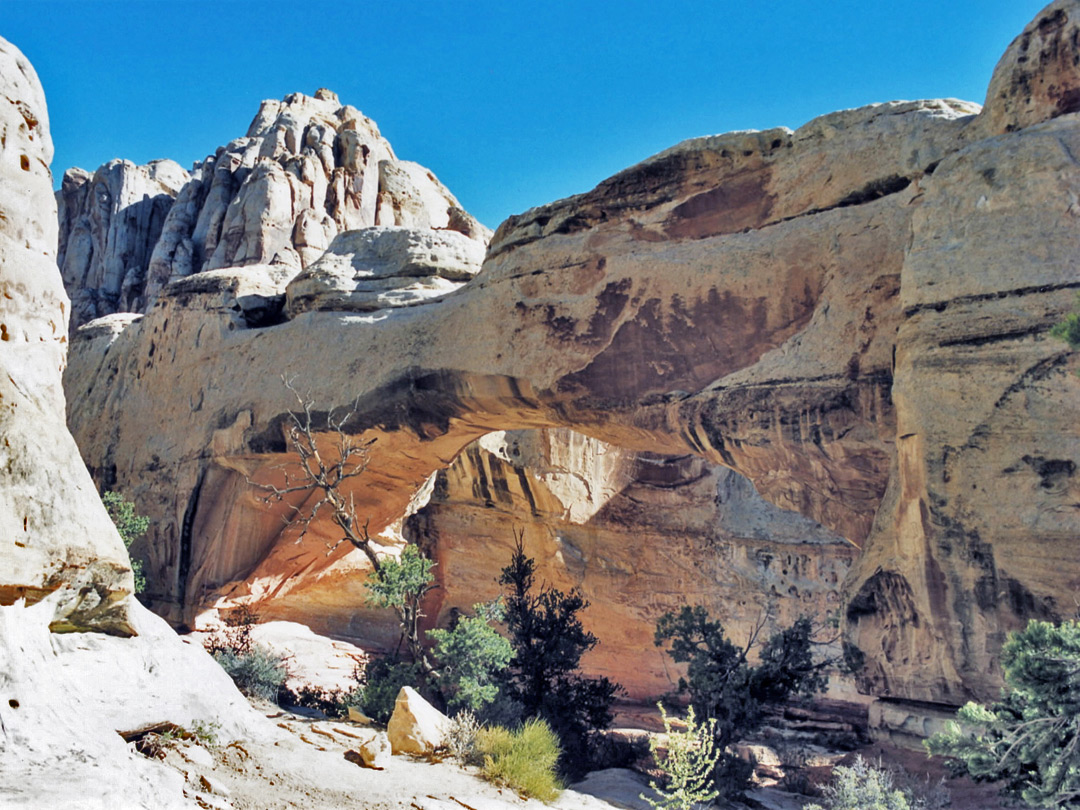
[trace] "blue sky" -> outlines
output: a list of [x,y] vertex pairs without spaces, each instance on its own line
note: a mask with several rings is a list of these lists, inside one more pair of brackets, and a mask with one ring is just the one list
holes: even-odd
[[420,162],[435,172],[469,210],[490,226],[529,207],[587,190],[606,177],[685,138],[739,129],[796,126],[828,111],[895,99],[955,97],[982,102],[994,64],[1011,41],[1045,4],[1042,0],[836,0],[752,2],[659,0],[506,2],[240,2],[0,0],[0,32],[32,60],[46,89],[55,146],[54,175],[75,164],[89,170],[116,156],[142,162],[167,156],[187,167],[246,130],[262,99],[326,87],[376,120],[400,158]]

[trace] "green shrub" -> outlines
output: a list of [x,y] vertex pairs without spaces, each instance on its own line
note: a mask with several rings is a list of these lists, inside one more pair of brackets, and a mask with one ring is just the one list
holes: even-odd
[[392,657],[385,657],[370,661],[364,669],[364,684],[361,695],[361,707],[364,713],[377,722],[383,724],[388,723],[393,711],[398,693],[403,686],[416,687],[423,682],[423,673],[419,665]]
[[[134,504],[124,499],[122,495],[116,492],[109,491],[102,494],[102,501],[107,511],[123,541],[126,548],[130,551],[131,545],[146,532],[149,526],[149,519],[136,514]],[[146,580],[144,562],[141,558],[131,558],[131,564],[134,577],[134,588],[136,594],[144,592],[146,586]]]
[[556,766],[561,754],[558,739],[545,721],[533,718],[513,732],[501,727],[484,728],[478,732],[475,750],[480,760],[483,775],[492,782],[509,787],[523,795],[546,801],[554,800],[562,789],[556,776]]
[[429,632],[427,636],[436,642],[433,652],[437,665],[437,684],[447,704],[448,711],[454,713],[464,710],[475,712],[482,710],[496,700],[500,693],[499,677],[513,656],[511,645],[488,622],[502,619],[501,604],[490,605],[478,604],[473,606],[478,616],[460,618],[449,630],[437,629]]
[[650,748],[665,778],[663,786],[651,781],[650,786],[661,798],[657,802],[645,794],[640,796],[657,810],[690,810],[699,803],[710,802],[720,794],[713,786],[713,772],[721,753],[715,744],[715,719],[701,726],[697,724],[693,707],[688,708],[685,731],[675,730],[662,704],[658,704],[662,717],[667,739],[666,751],[662,757],[658,756],[659,742],[654,736],[650,740]]
[[365,582],[369,603],[382,608],[390,608],[397,614],[402,632],[402,640],[406,643],[411,659],[420,664],[423,671],[429,675],[434,668],[429,659],[428,652],[422,642],[419,626],[423,614],[421,607],[425,595],[435,587],[432,569],[435,565],[417,546],[410,544],[403,548],[399,557],[382,557]]
[[1050,331],[1050,336],[1067,342],[1071,349],[1075,350],[1080,349],[1080,294],[1078,294],[1074,311],[1066,315],[1065,319],[1061,322],[1055,325]]
[[895,788],[892,774],[886,769],[869,765],[861,756],[857,756],[851,766],[837,766],[833,772],[833,782],[823,789],[825,805],[811,804],[803,810],[914,810],[903,790]]
[[241,692],[249,696],[276,702],[287,678],[288,673],[284,657],[256,644],[252,644],[246,652],[239,652],[228,649],[221,649],[214,652],[213,657],[232,679]]

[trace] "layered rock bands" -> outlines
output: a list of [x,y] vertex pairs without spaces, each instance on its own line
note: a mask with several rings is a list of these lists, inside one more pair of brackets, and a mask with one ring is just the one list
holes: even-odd
[[[444,585],[428,613],[435,622],[489,594],[518,528],[550,583],[583,588],[602,642],[588,666],[628,683],[639,698],[665,689],[673,680],[649,639],[659,613],[690,601],[706,602],[738,628],[760,610],[782,616],[841,607],[846,642],[865,659],[859,686],[871,695],[948,703],[996,695],[1003,635],[1033,617],[1071,615],[1080,571],[1074,548],[1080,521],[1080,383],[1077,356],[1047,334],[1079,290],[1077,220],[1080,192],[1080,2],[1056,0],[1015,40],[995,70],[984,107],[954,100],[887,103],[829,114],[802,126],[691,139],[630,168],[582,195],[531,210],[500,225],[476,277],[444,295],[431,280],[388,294],[380,278],[457,280],[474,228],[437,220],[392,222],[417,234],[363,232],[387,211],[342,133],[375,131],[340,111],[321,113],[324,129],[269,123],[297,104],[339,108],[328,99],[289,101],[256,119],[259,160],[239,183],[226,168],[257,146],[228,147],[174,202],[150,261],[144,317],[115,316],[79,330],[65,380],[71,427],[97,482],[126,492],[155,523],[147,548],[155,607],[178,623],[194,623],[204,610],[238,601],[343,636],[391,642],[395,626],[364,606],[364,555],[347,550],[329,522],[284,523],[305,498],[267,505],[263,486],[295,478],[297,461],[284,432],[297,401],[282,375],[313,405],[330,453],[333,415],[358,442],[374,439],[368,470],[349,485],[358,513],[391,550],[406,536],[429,547]],[[298,244],[299,207],[267,218],[281,229],[250,229],[283,188],[353,203],[318,214],[320,236]],[[202,202],[183,214],[197,182],[209,199],[235,185],[251,190],[217,206],[219,230]],[[339,170],[364,179],[355,198],[329,191]],[[364,167],[383,166],[373,135]],[[427,239],[440,240],[442,259],[427,261]],[[398,182],[380,169],[379,189]]]

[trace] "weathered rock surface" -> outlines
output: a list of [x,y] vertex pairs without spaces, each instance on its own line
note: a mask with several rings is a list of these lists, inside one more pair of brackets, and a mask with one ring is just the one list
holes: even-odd
[[367,312],[385,308],[417,304],[448,294],[480,271],[486,245],[454,231],[385,226],[345,232],[335,237],[327,251],[288,284],[286,309],[290,317],[312,309]]
[[1073,4],[1067,0],[1055,0],[1038,15],[1011,44],[995,68],[988,90],[980,123],[981,133],[989,136],[1013,132],[1038,123],[1080,111],[1080,79],[1074,59],[1080,39],[1080,24]]
[[[91,174],[80,169],[69,169],[57,197],[60,205],[59,263],[73,304],[72,330],[91,319],[116,312],[144,312],[169,281],[224,267],[274,265],[292,277],[323,255],[338,234],[379,225],[448,232],[442,241],[454,246],[439,253],[453,260],[446,273],[430,272],[432,277],[453,278],[465,258],[472,274],[478,267],[491,232],[464,211],[449,190],[428,170],[412,162],[398,160],[373,121],[325,89],[311,97],[300,94],[263,102],[246,135],[222,147],[188,173],[171,161],[155,161],[143,167],[115,159]],[[463,236],[466,244],[457,244],[450,234]],[[442,293],[458,286],[442,284]]]
[[127,554],[98,497],[65,424],[61,377],[66,355],[68,304],[55,264],[56,216],[49,169],[52,147],[44,96],[32,67],[15,47],[0,39],[0,275],[0,436],[0,539],[0,604],[10,604],[22,596],[34,601],[63,587],[63,596],[52,602],[57,611],[52,621],[58,628],[75,629],[97,628],[120,633],[130,632],[126,598],[133,586]]
[[[1073,156],[1080,147],[1080,125],[1068,116],[973,144],[942,162],[912,221],[913,238],[905,259],[900,295],[905,317],[898,333],[893,398],[897,414],[897,462],[877,525],[849,588],[848,616],[852,641],[872,657],[864,685],[874,693],[958,703],[974,695],[993,696],[1001,677],[997,653],[1006,633],[1033,619],[1072,616],[1077,577],[1075,545],[1080,527],[1080,379],[1076,378],[1077,359],[1064,343],[1045,337],[1048,326],[1061,318],[1078,288],[1075,196],[1080,192],[1080,172]],[[961,277],[954,271],[958,254],[973,270]]]
[[432,706],[411,687],[403,686],[397,696],[394,709],[387,727],[387,734],[393,754],[412,754],[423,755],[432,753],[445,744],[449,722],[448,718]]
[[[867,656],[862,686],[877,695],[954,703],[968,696],[994,697],[1000,676],[993,663],[1005,633],[1031,617],[1069,614],[1080,570],[1069,549],[1080,525],[1077,359],[1045,333],[1070,308],[1078,282],[1074,200],[1080,197],[1080,119],[1056,104],[1049,86],[1072,87],[1079,47],[1066,33],[1080,17],[1080,2],[1059,0],[1040,15],[995,71],[986,111],[960,101],[896,102],[826,115],[801,127],[692,139],[626,170],[585,194],[528,211],[499,227],[479,276],[436,305],[360,312],[309,311],[269,328],[253,328],[222,302],[224,288],[170,287],[148,314],[118,335],[98,333],[81,338],[67,373],[71,424],[95,476],[120,483],[155,520],[150,556],[156,608],[183,622],[226,596],[253,601],[268,615],[324,611],[340,633],[364,637],[376,616],[362,609],[364,559],[340,546],[329,521],[280,528],[289,504],[267,510],[254,484],[284,480],[283,465],[296,465],[281,428],[295,403],[277,375],[291,375],[318,410],[357,406],[348,429],[375,443],[367,472],[349,488],[361,516],[392,545],[404,515],[422,507],[431,475],[491,431],[565,428],[614,448],[634,473],[607,458],[581,479],[570,510],[559,525],[538,516],[533,541],[572,578],[616,560],[592,599],[630,617],[639,606],[620,603],[627,564],[607,551],[619,533],[605,519],[631,509],[621,492],[657,495],[641,476],[649,463],[694,466],[719,485],[721,464],[748,478],[762,497],[862,549],[845,582],[847,639]],[[642,570],[701,570],[727,557],[746,566],[745,582],[771,582],[751,555],[771,541],[715,528],[729,514],[658,499],[619,530],[630,555],[643,558]],[[499,501],[483,491],[481,471],[506,475],[505,490],[522,503],[551,487],[509,483],[529,466],[492,460],[479,456],[458,482],[449,471],[431,506],[448,554],[474,529],[476,502]],[[718,551],[697,534],[705,524],[726,538]],[[639,528],[651,526],[658,544],[638,548]],[[1021,60],[1023,46],[1052,56]],[[678,540],[665,521],[688,522]],[[577,561],[589,534],[600,540]],[[821,576],[838,570],[815,559]]]
[[56,211],[48,165],[52,152],[44,95],[32,67],[15,47],[0,38],[0,403],[0,761],[0,805],[14,807],[83,808],[91,806],[146,808],[186,807],[181,776],[132,752],[118,732],[135,732],[163,722],[183,725],[217,723],[221,734],[268,740],[273,729],[254,712],[204,650],[183,644],[166,624],[129,597],[133,584],[128,555],[98,496],[65,423],[61,374],[65,362],[68,304],[55,261]]
[[406,523],[405,534],[430,549],[439,586],[426,609],[442,626],[457,612],[471,615],[473,605],[499,594],[498,577],[513,553],[516,532],[521,532],[526,553],[537,561],[537,580],[566,591],[576,587],[592,603],[581,618],[601,642],[583,662],[590,675],[605,675],[621,683],[631,699],[648,701],[677,687],[679,671],[652,641],[659,616],[688,604],[704,604],[734,638],[745,640],[760,617],[769,617],[768,633],[804,615],[823,617],[840,609],[840,587],[859,550],[813,521],[763,501],[746,478],[694,455],[664,456],[630,451],[563,429],[494,433],[469,446],[448,469],[437,474],[431,501]]
[[146,269],[168,213],[178,192],[190,179],[187,172],[171,160],[154,161],[142,167],[124,160],[112,160],[91,174],[78,168],[65,171],[61,189],[57,194],[60,233],[57,259],[65,286],[72,298],[71,324],[73,328],[98,317],[117,312],[140,312],[145,306]]

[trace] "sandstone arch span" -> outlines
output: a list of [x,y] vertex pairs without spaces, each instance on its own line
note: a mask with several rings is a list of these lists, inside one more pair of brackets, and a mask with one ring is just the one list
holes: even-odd
[[[848,577],[847,636],[868,655],[864,686],[876,694],[953,702],[970,695],[992,695],[999,677],[992,664],[1003,634],[1031,615],[1056,615],[1078,577],[1069,550],[1077,528],[1077,383],[1067,372],[1077,361],[1045,334],[1077,289],[1074,205],[1080,184],[1077,113],[1061,105],[1080,82],[1068,55],[1076,50],[1077,4],[1058,0],[1012,46],[995,73],[986,110],[957,101],[899,102],[830,114],[801,127],[690,140],[615,176],[589,193],[514,216],[499,228],[480,274],[457,292],[424,306],[367,313],[305,311],[276,326],[249,329],[245,309],[282,293],[254,268],[200,274],[170,287],[150,313],[134,324],[96,323],[75,342],[67,382],[73,431],[98,480],[120,480],[158,522],[154,561],[161,582],[177,583],[186,559],[185,601],[197,592],[191,573],[197,541],[233,557],[232,574],[275,564],[274,598],[306,583],[346,588],[264,520],[250,520],[250,495],[238,482],[279,462],[273,427],[289,407],[279,374],[303,377],[314,401],[330,407],[363,396],[359,427],[379,432],[380,455],[362,491],[375,528],[394,522],[421,481],[489,430],[563,427],[622,448],[671,455],[690,453],[744,473],[764,496],[864,548]],[[196,527],[247,526],[247,536],[197,535]]]

